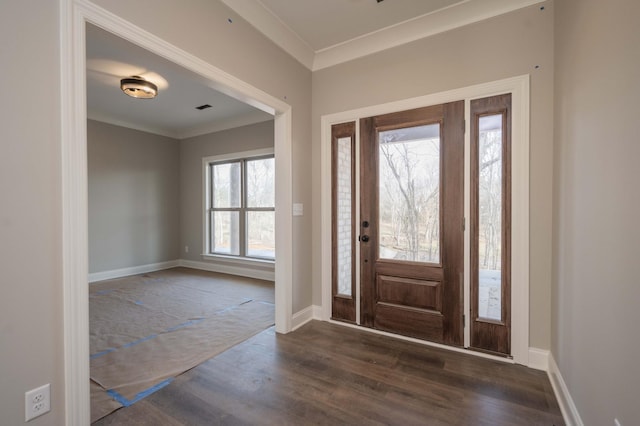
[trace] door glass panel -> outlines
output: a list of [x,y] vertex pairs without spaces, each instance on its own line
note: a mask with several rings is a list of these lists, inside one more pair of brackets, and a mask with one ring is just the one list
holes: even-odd
[[337,200],[337,233],[336,237],[337,243],[337,274],[338,294],[352,296],[352,194],[352,141],[350,137],[338,139],[335,149],[337,149],[337,192],[336,196]]
[[210,223],[211,231],[211,251],[215,253],[238,255],[240,254],[239,233],[239,211],[212,211],[212,219]]
[[271,259],[275,258],[275,211],[249,211],[247,214],[247,255],[251,257],[257,257]]
[[502,317],[502,261],[502,174],[503,166],[502,151],[502,125],[503,115],[497,115],[483,116],[479,118],[478,165],[479,174],[478,179],[478,257],[479,272],[478,313],[480,318],[500,321]]
[[431,124],[379,132],[379,258],[434,263],[440,263],[440,124]]
[[213,177],[212,207],[217,208],[236,208],[241,207],[241,162],[233,162],[231,163],[215,164],[211,165],[211,170]]

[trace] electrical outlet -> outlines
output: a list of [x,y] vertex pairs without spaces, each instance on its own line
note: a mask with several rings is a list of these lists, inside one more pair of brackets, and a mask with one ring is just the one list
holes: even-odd
[[184,249],[186,254],[187,253],[189,252],[189,247],[187,244]]
[[47,384],[41,387],[25,392],[25,421],[30,421],[30,420],[46,413],[50,411],[50,384]]

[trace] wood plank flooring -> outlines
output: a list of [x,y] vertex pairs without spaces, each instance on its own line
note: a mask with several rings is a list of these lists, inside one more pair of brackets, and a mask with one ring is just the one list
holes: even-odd
[[121,409],[98,421],[94,425],[314,425],[514,425],[565,425],[546,373],[519,366],[438,349],[324,322],[312,321],[289,335],[279,335],[271,328],[226,351],[178,377],[173,383],[132,406]]

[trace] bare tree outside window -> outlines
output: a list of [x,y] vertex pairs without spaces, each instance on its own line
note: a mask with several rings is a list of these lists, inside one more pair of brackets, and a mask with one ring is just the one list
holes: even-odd
[[379,204],[380,258],[436,263],[440,263],[440,149],[439,124],[434,124],[380,132],[379,137],[379,167],[380,179]]
[[211,200],[209,209],[210,217],[209,251],[213,254],[221,254],[269,259],[275,259],[275,157],[239,159],[229,162],[210,164],[210,178]]
[[502,191],[503,177],[503,163],[502,114],[479,117],[478,162],[478,251],[479,317],[500,320],[502,315],[502,211],[503,195]]
[[479,264],[482,269],[501,270],[501,222],[502,200],[502,139],[501,130],[480,132],[479,157],[479,212],[480,216],[479,221],[481,225],[480,230],[480,251]]

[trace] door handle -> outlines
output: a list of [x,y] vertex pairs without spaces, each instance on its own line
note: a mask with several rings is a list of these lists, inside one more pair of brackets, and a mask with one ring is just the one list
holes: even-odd
[[369,236],[367,235],[363,235],[359,237],[361,242],[365,242],[365,243],[369,241]]

